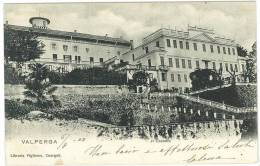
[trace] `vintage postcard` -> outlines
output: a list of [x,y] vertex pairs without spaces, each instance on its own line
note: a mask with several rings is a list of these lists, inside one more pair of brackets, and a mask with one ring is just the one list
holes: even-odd
[[97,3],[91,2],[49,3],[4,3],[4,51],[5,137],[5,157],[7,166],[95,165],[100,164],[218,164],[253,164],[258,162],[257,113],[257,82],[256,59],[257,55],[256,28],[256,1],[208,2],[204,1],[190,2],[173,2],[124,2]]

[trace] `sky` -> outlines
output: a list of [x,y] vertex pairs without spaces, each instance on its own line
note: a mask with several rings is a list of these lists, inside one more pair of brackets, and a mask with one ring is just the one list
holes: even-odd
[[70,31],[76,30],[81,33],[86,33],[104,36],[107,34],[111,37],[122,37],[127,40],[134,40],[134,44],[135,46],[139,45],[143,38],[146,36],[162,27],[167,28],[175,28],[179,30],[187,30],[188,25],[213,28],[217,34],[236,40],[237,43],[250,50],[252,45],[256,40],[256,3],[252,1],[250,2],[178,2],[130,3],[65,3],[25,4],[4,4],[4,22],[8,20],[9,24],[26,26],[30,26],[28,19],[34,16],[39,16],[48,18],[51,22],[49,26],[50,29]]

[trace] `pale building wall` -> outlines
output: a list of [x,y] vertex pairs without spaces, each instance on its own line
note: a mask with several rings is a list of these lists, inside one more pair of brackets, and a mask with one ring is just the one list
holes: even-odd
[[[54,68],[63,66],[66,70],[71,71],[74,67],[78,67],[80,65],[91,65],[90,60],[91,56],[92,57],[94,61],[93,66],[97,66],[102,64],[101,59],[102,58],[104,62],[109,59],[115,56],[118,56],[127,51],[131,48],[130,47],[117,45],[112,45],[96,43],[89,43],[84,41],[78,40],[67,40],[59,38],[47,37],[40,36],[39,39],[40,40],[44,43],[45,47],[44,48],[45,52],[41,56],[39,59],[36,59],[37,62],[40,62],[45,63],[50,65]],[[64,61],[64,55],[71,55],[71,63],[69,63]],[[75,56],[80,57],[80,62],[76,63]],[[54,54],[58,55],[57,56],[57,60],[53,59]],[[64,50],[63,46],[67,47],[67,51]],[[77,46],[77,52],[74,47],[74,46]],[[53,45],[54,44],[57,46],[53,47]]]
[[[159,88],[163,89],[180,88],[184,91],[184,88],[191,88],[191,81],[189,77],[190,73],[194,71],[197,68],[196,61],[199,61],[199,68],[206,68],[205,60],[208,61],[208,68],[213,70],[213,61],[215,64],[215,69],[219,70],[220,66],[220,63],[222,63],[223,72],[223,76],[226,77],[230,76],[229,72],[226,69],[226,63],[228,66],[228,70],[231,71],[231,64],[234,71],[236,67],[238,71],[236,74],[242,74],[242,69],[241,64],[245,65],[245,61],[241,60],[239,61],[237,53],[236,45],[233,40],[227,39],[219,38],[214,35],[214,33],[210,33],[205,35],[205,32],[193,31],[189,31],[189,33],[176,31],[167,29],[165,30],[159,30],[152,34],[144,38],[142,45],[133,50],[124,54],[121,58],[124,60],[128,60],[134,53],[136,57],[140,57],[128,62],[135,65],[140,64],[148,66],[148,59],[152,60],[150,65],[158,67],[163,64],[160,59],[163,58],[164,65],[169,67],[166,73],[167,80],[162,81],[162,70],[158,70],[157,74],[157,79],[159,84]],[[177,48],[174,48],[173,40],[176,40]],[[193,42],[197,44],[197,50],[194,50]],[[148,47],[149,53],[145,54],[145,47]],[[176,66],[176,59],[179,59],[179,67]],[[184,42],[183,43],[183,49],[180,48],[180,41]],[[156,42],[159,41],[160,48],[156,47]],[[212,39],[219,42],[218,44],[211,42]],[[189,44],[189,49],[186,48],[186,42],[190,43]],[[203,45],[204,43],[207,51],[203,51]],[[167,44],[167,38],[170,42],[170,48]],[[213,46],[213,52],[211,52],[210,44]],[[172,66],[169,62],[170,57],[172,60]],[[191,39],[193,36],[198,37],[197,39]],[[220,49],[220,53],[218,53],[217,45]],[[226,55],[223,51],[223,47],[225,47]],[[185,68],[182,64],[183,60],[185,63]],[[230,51],[229,54],[228,47]],[[191,65],[189,65],[189,60]],[[161,51],[154,51],[159,50]]]

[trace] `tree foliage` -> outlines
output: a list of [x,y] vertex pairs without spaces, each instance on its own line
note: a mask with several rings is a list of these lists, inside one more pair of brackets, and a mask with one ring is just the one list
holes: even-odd
[[248,51],[240,45],[237,47],[237,50],[238,56],[245,57],[249,56],[248,55]]
[[257,56],[256,49],[256,42],[254,42],[254,44],[252,46],[252,51],[248,53],[248,55],[246,61],[246,69],[243,74],[244,78],[250,82],[256,82],[257,78],[257,76],[256,65],[257,59],[256,54]]
[[29,104],[33,104],[38,107],[43,108],[47,108],[59,105],[60,103],[56,96],[54,95],[53,94],[57,88],[58,87],[53,87],[49,81],[49,72],[48,67],[42,64],[37,63],[29,65],[29,69],[32,71],[29,74],[28,79],[25,85],[25,89],[27,89],[24,93],[24,95],[29,99],[25,99],[24,102],[25,103]]
[[36,38],[38,38],[38,35],[34,32],[32,30],[26,31],[20,31],[9,28],[7,24],[4,30],[4,53],[5,61],[7,62],[12,61],[17,62],[18,66],[22,64],[27,61],[33,60],[40,57],[40,55],[44,53],[44,44]]
[[192,81],[192,89],[194,90],[198,90],[210,87],[218,86],[223,84],[223,82],[221,78],[221,72],[217,72],[216,70],[206,69],[198,69],[191,73],[190,74],[190,78]]

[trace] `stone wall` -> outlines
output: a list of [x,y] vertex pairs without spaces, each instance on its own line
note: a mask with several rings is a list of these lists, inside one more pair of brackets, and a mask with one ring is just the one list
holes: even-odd
[[[111,85],[53,85],[57,87],[57,89],[54,94],[58,96],[64,96],[69,94],[71,95],[75,94],[80,95],[82,94],[87,95],[106,94],[123,94],[128,92],[128,91],[127,87],[123,86]],[[24,99],[24,97],[23,93],[25,90],[25,85],[19,85],[5,84],[5,98],[17,98]]]

